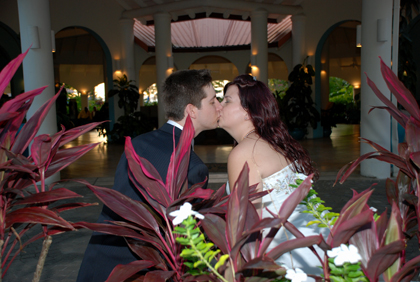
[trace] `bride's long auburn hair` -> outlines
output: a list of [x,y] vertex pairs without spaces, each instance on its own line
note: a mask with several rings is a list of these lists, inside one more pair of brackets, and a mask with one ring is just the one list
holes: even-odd
[[318,179],[319,173],[314,167],[307,151],[290,135],[286,126],[280,118],[278,105],[273,95],[267,86],[263,82],[256,80],[251,75],[240,75],[224,86],[224,94],[231,85],[238,85],[239,92],[239,96],[242,106],[249,115],[253,124],[257,134],[264,140],[268,142],[272,148],[284,156],[289,162],[293,164],[295,171],[307,175],[314,173],[314,180]]

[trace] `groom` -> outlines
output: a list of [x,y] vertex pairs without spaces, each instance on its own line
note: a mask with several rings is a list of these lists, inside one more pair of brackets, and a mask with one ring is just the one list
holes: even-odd
[[[175,140],[177,144],[188,114],[195,129],[195,137],[202,131],[216,128],[220,111],[222,107],[216,97],[215,91],[211,83],[212,79],[208,70],[182,70],[173,73],[165,80],[161,97],[168,122],[157,130],[140,135],[132,140],[133,147],[138,155],[146,159],[156,168],[162,179],[166,179],[167,171],[173,149],[173,131],[175,127]],[[123,237],[94,232],[87,247],[78,276],[77,281],[95,282],[104,282],[117,264],[126,264],[139,259],[130,250]],[[121,157],[115,175],[114,189],[138,201],[143,201],[141,194],[130,181],[128,175],[128,165],[125,153]],[[189,186],[204,181],[208,174],[208,169],[192,150],[190,157],[188,176]],[[111,211],[108,207],[104,206],[99,218],[98,222],[102,223],[110,220],[119,221],[123,219]]]

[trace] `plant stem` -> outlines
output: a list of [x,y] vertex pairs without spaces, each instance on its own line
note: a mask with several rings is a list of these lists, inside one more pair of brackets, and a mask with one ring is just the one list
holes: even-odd
[[45,262],[45,260],[49,250],[49,248],[52,242],[52,238],[51,236],[47,236],[44,240],[41,252],[36,269],[32,282],[39,282],[41,277],[41,275]]
[[187,232],[188,236],[187,237],[190,243],[190,245],[198,256],[201,261],[205,263],[210,270],[220,279],[225,282],[229,282],[221,275],[220,275],[202,255],[193,242],[192,238],[192,234],[191,234],[189,229],[187,227]]

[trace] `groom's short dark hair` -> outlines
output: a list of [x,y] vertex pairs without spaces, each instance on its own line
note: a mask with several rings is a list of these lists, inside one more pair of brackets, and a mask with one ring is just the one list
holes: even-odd
[[201,100],[206,98],[206,94],[202,88],[211,84],[212,78],[209,70],[205,69],[200,70],[182,70],[172,73],[165,81],[163,87],[162,99],[164,104],[164,110],[167,118],[170,118],[176,121],[182,120],[184,117],[184,111],[187,105],[191,104],[201,109]]

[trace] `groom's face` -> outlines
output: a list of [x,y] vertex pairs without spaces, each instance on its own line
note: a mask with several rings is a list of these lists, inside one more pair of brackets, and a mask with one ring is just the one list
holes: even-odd
[[201,100],[201,108],[195,108],[196,112],[196,118],[194,124],[196,135],[202,131],[206,130],[215,129],[217,126],[218,121],[222,107],[220,103],[216,97],[216,93],[212,85],[210,84],[203,88],[204,92],[206,93],[206,97]]

